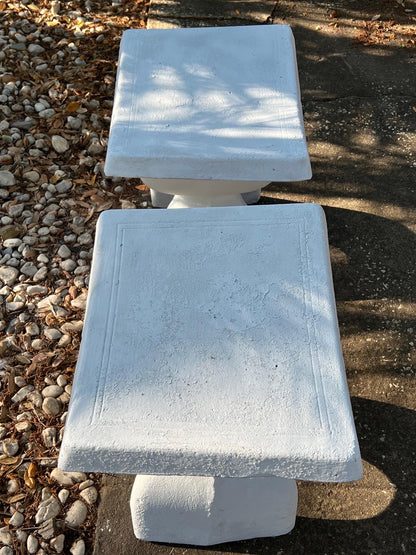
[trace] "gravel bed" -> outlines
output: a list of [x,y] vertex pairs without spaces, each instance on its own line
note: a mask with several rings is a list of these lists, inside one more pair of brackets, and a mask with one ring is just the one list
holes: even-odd
[[120,36],[126,28],[145,27],[146,7],[144,2],[133,0],[121,4],[109,1],[0,1],[0,398],[0,498],[1,502],[0,555],[62,553],[76,555],[91,553],[100,484],[99,475],[60,472],[56,467],[82,329],[96,221],[101,211],[112,208],[149,208],[149,190],[138,180],[109,179],[104,176],[103,164],[107,144]]

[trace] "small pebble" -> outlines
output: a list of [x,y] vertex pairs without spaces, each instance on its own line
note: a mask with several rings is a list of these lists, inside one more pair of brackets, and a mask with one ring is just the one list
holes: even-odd
[[92,235],[88,232],[85,232],[78,236],[78,240],[79,244],[84,245],[88,245],[92,243],[93,241]]
[[11,478],[7,483],[7,493],[9,494],[13,494],[17,492],[20,488],[19,480]]
[[89,504],[91,505],[95,503],[98,497],[98,493],[96,487],[92,486],[85,489],[80,492],[80,496]]
[[65,518],[65,524],[70,527],[76,528],[80,526],[85,520],[87,516],[88,512],[87,505],[86,507],[85,503],[77,499],[71,506],[68,511]]
[[34,388],[33,385],[28,384],[30,385],[25,385],[24,387],[20,388],[18,392],[13,395],[12,399],[12,403],[19,403],[24,399],[32,392]]
[[27,539],[26,546],[28,553],[31,555],[35,554],[37,552],[39,543],[37,538],[34,535],[30,534]]
[[48,427],[50,428],[45,428],[42,432],[42,436],[44,443],[47,448],[50,448],[56,446],[57,442],[57,432],[56,428],[52,428]]
[[70,259],[66,259],[61,262],[61,268],[66,271],[69,272],[73,271],[77,266],[76,262],[74,260]]
[[58,553],[62,553],[64,548],[65,536],[64,534],[60,534],[60,535],[50,540],[50,546]]
[[21,273],[22,273],[29,276],[34,276],[38,270],[37,266],[31,262],[26,262],[20,269]]
[[70,249],[69,249],[67,245],[64,244],[60,246],[60,247],[58,250],[58,256],[59,256],[64,259],[69,258],[71,255],[72,254]]
[[28,535],[26,531],[19,529],[18,529],[14,531],[17,538],[20,542],[24,544],[26,542],[27,538]]
[[45,49],[41,46],[39,44],[33,43],[28,45],[28,51],[30,54],[37,55],[45,51]]
[[93,480],[89,479],[79,484],[79,491],[81,491],[89,487],[94,485],[94,484]]
[[34,169],[23,174],[23,178],[30,181],[34,183],[36,183],[38,182],[40,178],[40,174],[36,171]]
[[62,386],[60,387],[64,387],[66,386],[68,382],[65,376],[63,375],[59,375],[57,378],[57,385]]
[[15,268],[13,268],[9,266],[0,266],[0,281],[4,284],[10,286],[14,284],[16,280],[19,275],[19,271]]
[[52,341],[56,341],[60,339],[62,335],[62,333],[58,330],[54,328],[45,328],[43,331],[44,335],[48,340]]
[[63,506],[66,502],[70,494],[69,490],[65,489],[61,489],[58,494],[58,498]]
[[84,540],[80,539],[77,539],[72,545],[70,551],[71,555],[84,555],[85,553],[85,544]]
[[56,399],[52,397],[46,397],[43,402],[42,405],[42,410],[48,415],[55,416],[59,413],[61,409],[61,405],[59,401]]
[[9,171],[5,170],[0,170],[0,187],[11,187],[15,185],[15,178],[13,174]]
[[[55,531],[54,528],[54,521],[52,517],[41,524],[40,528],[38,529],[38,533],[46,540],[51,539],[54,535]],[[38,554],[36,555],[39,555],[39,551]]]
[[22,525],[25,519],[23,514],[17,511],[16,511],[12,516],[9,521],[9,525],[14,527],[18,527]]
[[21,203],[19,204],[10,205],[7,210],[8,210],[8,213],[11,218],[18,218],[22,213],[24,209],[24,204]]
[[69,148],[69,144],[67,140],[65,138],[58,135],[53,135],[51,140],[53,148],[54,148],[56,152],[61,153],[62,153],[66,152]]
[[49,385],[42,390],[42,395],[45,397],[57,397],[63,393],[63,389],[61,386],[57,385]]
[[56,184],[56,188],[57,192],[61,194],[70,191],[72,188],[72,182],[69,180],[63,180]]
[[31,336],[35,336],[39,335],[40,331],[39,326],[35,323],[32,322],[32,323],[27,324],[25,329],[27,334],[28,333]]
[[35,520],[36,524],[40,524],[50,519],[54,518],[59,514],[60,510],[60,504],[58,500],[54,497],[50,495],[50,496],[45,499],[41,501],[38,507],[38,510],[35,516]]
[[72,307],[80,309],[85,310],[86,306],[87,298],[87,294],[85,293],[83,293],[70,302]]
[[72,486],[77,483],[85,481],[87,477],[84,473],[78,472],[66,472],[55,468],[51,473],[51,478],[63,486]]
[[18,440],[14,439],[6,439],[2,441],[3,454],[4,453],[7,457],[12,457],[18,453],[19,449],[19,444]]
[[6,545],[11,545],[12,543],[12,536],[8,529],[7,525],[6,527],[4,527],[0,528],[0,542]]
[[40,350],[43,347],[44,343],[41,338],[36,338],[38,339],[34,339],[31,344],[31,347],[36,350]]

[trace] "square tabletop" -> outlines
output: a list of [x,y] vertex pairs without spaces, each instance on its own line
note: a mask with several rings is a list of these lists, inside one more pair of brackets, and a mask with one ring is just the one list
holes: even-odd
[[181,210],[110,210],[99,216],[84,330],[59,462],[61,469],[117,473],[230,476],[265,476],[334,481],[354,480],[361,476],[361,462],[347,387],[337,323],[323,210],[317,205],[292,205],[208,208]]
[[311,178],[311,172],[304,131],[294,40],[290,27],[283,25],[145,30],[128,30],[122,36],[108,151],[105,168],[106,175],[149,178],[174,178],[257,181],[297,181]]

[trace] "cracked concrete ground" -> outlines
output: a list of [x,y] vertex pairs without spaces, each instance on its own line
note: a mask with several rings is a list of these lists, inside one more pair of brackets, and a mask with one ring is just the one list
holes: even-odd
[[353,484],[301,483],[297,524],[292,533],[281,537],[231,543],[209,548],[198,548],[141,542],[135,539],[131,528],[128,501],[133,476],[105,476],[96,534],[95,555],[124,554],[218,554],[222,553],[281,554],[384,554],[416,552],[415,504],[416,500],[415,439],[416,411],[416,301],[415,297],[416,241],[415,177],[416,173],[416,99],[414,87],[415,52],[411,42],[415,37],[416,3],[375,2],[252,1],[241,2],[179,0],[172,2],[152,0],[149,13],[148,27],[256,24],[290,24],[295,34],[306,130],[314,177],[308,182],[284,184],[273,183],[263,191],[261,203],[312,202],[321,204],[326,212],[340,328],[350,390],[365,471],[363,480]]

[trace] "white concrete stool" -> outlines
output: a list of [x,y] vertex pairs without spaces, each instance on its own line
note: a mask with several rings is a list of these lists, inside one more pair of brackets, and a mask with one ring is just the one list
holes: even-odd
[[323,210],[317,204],[211,208],[180,210],[124,210],[103,212],[98,224],[83,337],[59,461],[61,470],[139,474],[133,487],[131,505],[135,536],[147,540],[204,545],[261,536],[273,536],[288,532],[294,526],[297,498],[295,480],[347,481],[360,479],[362,468],[345,375],[337,323]]
[[290,27],[284,25],[150,30],[129,30],[124,33],[121,44],[109,143],[105,167],[106,175],[141,178],[151,188],[154,205],[165,206],[175,194],[171,207],[225,206],[257,202],[261,188],[271,181],[297,181],[311,178],[311,171],[304,131],[294,41]]

